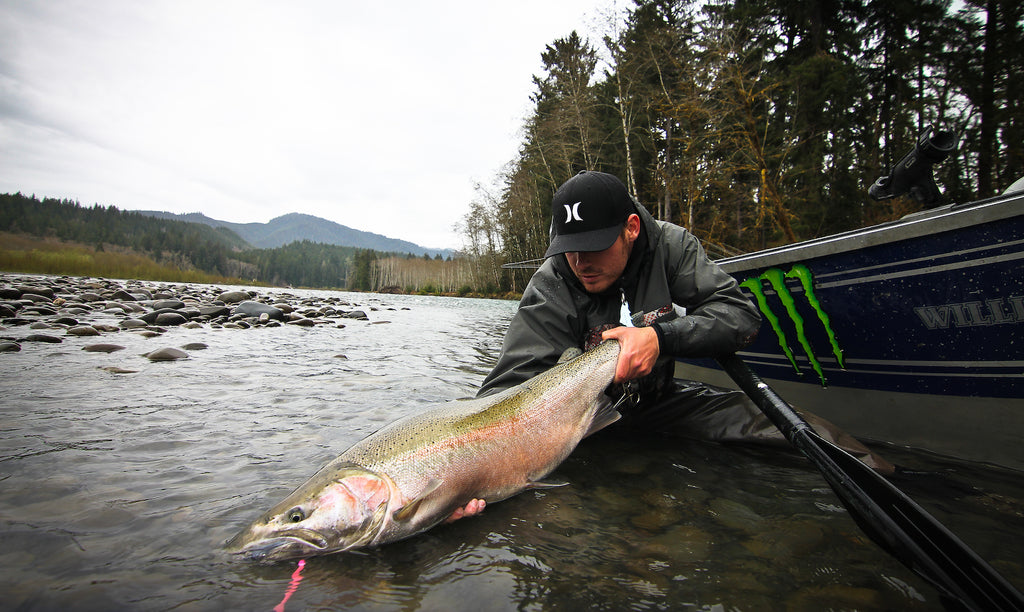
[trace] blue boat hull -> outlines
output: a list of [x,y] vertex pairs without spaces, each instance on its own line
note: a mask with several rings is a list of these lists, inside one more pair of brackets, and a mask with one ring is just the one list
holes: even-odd
[[[719,261],[760,307],[764,320],[757,341],[739,355],[791,402],[827,417],[862,437],[1024,469],[1024,208],[1024,193],[1013,196],[928,211],[893,223]],[[712,360],[686,360],[678,363],[677,376],[723,383],[723,375]]]

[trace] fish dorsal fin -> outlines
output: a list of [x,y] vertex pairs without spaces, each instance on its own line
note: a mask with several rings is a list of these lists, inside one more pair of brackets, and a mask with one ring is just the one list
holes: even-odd
[[438,479],[431,479],[418,496],[413,499],[402,507],[394,512],[393,517],[394,521],[403,522],[409,520],[414,516],[424,501],[426,499],[441,486],[442,481]]
[[608,396],[601,395],[596,401],[598,405],[593,419],[584,437],[589,436],[619,420],[621,416],[617,409],[618,403],[612,403]]
[[557,363],[564,363],[572,360],[581,355],[583,352],[580,348],[574,347],[569,347],[563,352],[559,358]]

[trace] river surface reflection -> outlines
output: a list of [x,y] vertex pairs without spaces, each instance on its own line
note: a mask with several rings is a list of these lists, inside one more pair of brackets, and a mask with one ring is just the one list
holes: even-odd
[[[111,354],[81,351],[92,339],[70,338],[59,345],[26,345],[20,353],[0,354],[0,584],[6,609],[141,610],[270,610],[283,599],[296,564],[258,565],[222,553],[222,543],[351,444],[386,423],[439,402],[472,395],[496,357],[515,303],[495,300],[340,294],[367,309],[370,319],[332,326],[237,329],[173,328],[155,339],[124,333],[103,339],[128,346]],[[572,486],[526,493],[488,507],[485,513],[364,554],[344,554],[310,560],[286,609],[454,610],[549,609],[727,609],[731,610],[940,609],[935,592],[865,538],[811,465],[797,455],[772,449],[719,445],[649,436],[625,437],[610,429],[584,442],[554,476]],[[881,451],[898,463],[936,475],[898,483],[1018,586],[1024,584],[1024,486],[1018,473],[887,447]],[[198,342],[209,346],[178,362],[150,362],[139,355],[157,348]],[[136,370],[135,374],[114,374],[105,366]],[[332,293],[291,291],[298,296]]]

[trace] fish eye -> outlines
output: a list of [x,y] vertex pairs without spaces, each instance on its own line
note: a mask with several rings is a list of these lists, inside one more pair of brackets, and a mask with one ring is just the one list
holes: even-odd
[[287,512],[287,520],[293,523],[297,523],[303,521],[306,517],[305,513],[301,507],[295,507]]

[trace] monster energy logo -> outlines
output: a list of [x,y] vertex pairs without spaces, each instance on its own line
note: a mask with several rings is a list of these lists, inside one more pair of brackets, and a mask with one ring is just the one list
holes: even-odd
[[822,309],[813,289],[813,275],[805,265],[796,264],[786,274],[777,268],[769,269],[759,276],[748,278],[739,284],[752,292],[761,312],[770,323],[778,339],[780,346],[798,374],[803,374],[798,365],[777,316],[768,304],[763,288],[763,282],[767,281],[778,296],[795,328],[798,340],[808,358],[811,365],[820,378],[822,386],[827,386],[822,367],[815,354],[806,335],[803,317],[797,312],[795,298],[786,286],[786,278],[797,278],[801,284],[807,303],[813,308],[827,335],[834,355],[840,367],[845,368],[843,353],[831,327],[829,317]]

